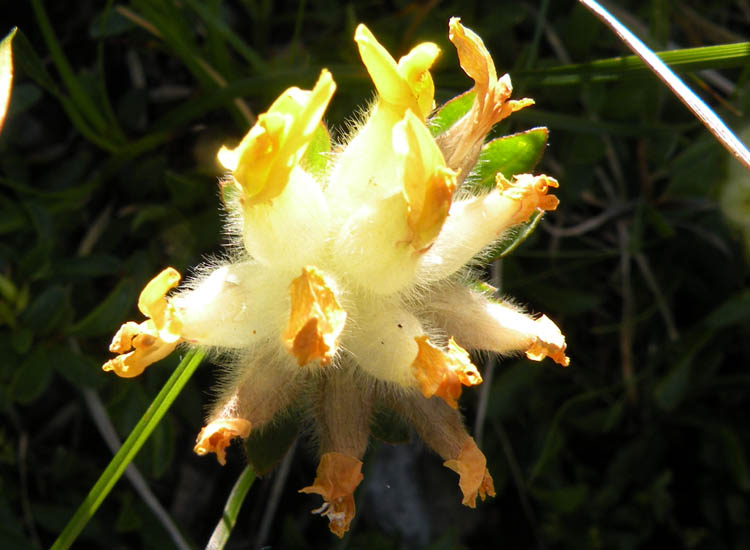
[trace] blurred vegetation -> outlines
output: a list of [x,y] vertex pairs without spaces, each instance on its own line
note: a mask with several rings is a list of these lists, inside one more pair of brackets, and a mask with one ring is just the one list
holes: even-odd
[[[311,86],[322,66],[330,68],[339,88],[326,118],[335,132],[373,95],[352,39],[356,23],[364,21],[395,56],[422,40],[436,41],[444,52],[433,72],[440,102],[470,88],[447,37],[447,20],[456,14],[483,37],[500,71],[511,72],[518,97],[532,96],[538,105],[512,116],[500,135],[546,125],[550,131],[546,153],[537,169],[559,179],[561,205],[500,267],[502,290],[553,318],[566,334],[572,363],[569,369],[512,358],[498,363],[484,389],[463,392],[462,406],[469,426],[477,426],[499,496],[471,511],[461,507],[454,475],[416,443],[397,447],[375,442],[369,452],[353,530],[341,543],[329,534],[326,521],[309,514],[313,501],[295,493],[313,479],[316,460],[303,437],[289,461],[252,485],[226,548],[483,548],[644,548],[742,549],[750,547],[750,377],[749,176],[657,79],[627,62],[587,63],[630,53],[583,7],[572,1],[363,2],[239,0],[143,0],[69,3],[33,0],[3,19],[2,36],[15,26],[16,80],[0,147],[0,548],[49,547],[112,458],[100,427],[111,420],[121,440],[127,436],[181,358],[174,354],[134,380],[120,380],[100,371],[109,339],[122,321],[135,317],[137,294],[150,277],[169,264],[183,272],[222,248],[217,149],[240,138],[253,120],[288,85]],[[235,448],[225,469],[191,452],[215,374],[207,363],[200,368],[134,462],[191,547],[204,547],[245,464]],[[743,0],[622,0],[614,14],[656,51],[745,42],[750,35],[750,10]],[[750,64],[746,47],[692,55],[683,76],[746,142],[750,141]],[[176,543],[128,480],[122,479],[75,544],[75,548],[171,548]],[[487,409],[478,406],[480,391],[489,392]]]

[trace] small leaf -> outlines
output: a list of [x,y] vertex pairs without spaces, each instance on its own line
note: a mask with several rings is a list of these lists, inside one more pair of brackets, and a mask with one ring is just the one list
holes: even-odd
[[32,402],[40,396],[48,386],[51,380],[53,372],[53,366],[54,359],[45,349],[39,348],[34,351],[20,366],[13,376],[9,389],[10,397],[14,400],[22,404],[27,404]]
[[261,476],[271,471],[283,457],[297,436],[299,427],[296,415],[288,413],[283,415],[271,425],[251,434],[249,438],[245,440],[248,461],[256,473]]
[[34,338],[33,332],[27,328],[19,327],[12,332],[11,339],[11,343],[14,351],[22,355],[28,353],[32,345]]
[[65,317],[69,309],[68,299],[65,290],[59,286],[51,286],[46,289],[32,301],[29,307],[23,314],[23,322],[36,333],[46,334],[52,332]]
[[135,24],[130,20],[123,16],[119,11],[110,8],[106,8],[96,15],[93,19],[89,27],[89,36],[95,40],[104,38],[108,38],[122,34],[136,28]]
[[729,298],[703,320],[708,327],[715,329],[719,329],[736,324],[742,324],[750,322],[750,291],[744,291]]
[[526,131],[498,138],[484,145],[475,168],[471,176],[472,185],[477,188],[494,188],[496,173],[501,172],[508,180],[514,175],[531,172],[539,161],[544,152],[548,138],[548,129],[544,127],[538,127]]
[[692,366],[695,355],[709,342],[714,334],[706,332],[693,341],[692,345],[684,352],[675,365],[656,385],[654,391],[654,396],[657,402],[664,410],[671,411],[678,407],[684,398],[690,387]]
[[108,296],[105,300],[86,316],[71,327],[69,334],[81,337],[94,336],[111,333],[123,320],[123,316],[130,310],[135,302],[137,294],[136,286],[132,279],[128,278],[122,280]]
[[51,348],[50,353],[55,357],[54,366],[55,370],[72,385],[78,387],[82,386],[97,389],[101,387],[106,381],[106,374],[102,372],[100,362],[87,355],[81,353],[77,353],[72,350],[61,346]]
[[468,90],[445,103],[428,121],[428,126],[433,136],[438,136],[446,131],[465,115],[470,109],[473,104],[476,93],[472,90]]

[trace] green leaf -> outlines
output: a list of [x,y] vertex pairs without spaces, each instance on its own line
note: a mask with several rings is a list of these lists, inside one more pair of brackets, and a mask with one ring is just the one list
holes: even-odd
[[257,432],[252,432],[250,437],[245,440],[245,444],[248,460],[254,471],[261,476],[271,471],[283,457],[297,436],[299,429],[299,424],[296,415],[288,412],[282,415],[269,426],[265,427]]
[[137,290],[134,282],[130,277],[120,281],[113,291],[91,312],[71,327],[69,333],[79,337],[94,336],[111,333],[123,320],[123,316],[132,308],[137,296]]
[[445,132],[466,114],[470,109],[473,104],[474,100],[476,94],[471,89],[450,100],[439,109],[436,114],[431,117],[428,122],[428,126],[433,136],[437,136]]
[[110,38],[124,33],[136,28],[135,24],[124,16],[117,10],[107,7],[96,15],[91,22],[89,28],[89,36],[96,40],[106,38]]
[[56,35],[45,9],[42,0],[32,0],[32,6],[34,10],[39,28],[48,48],[52,59],[62,79],[70,94],[72,103],[76,111],[85,117],[98,135],[105,136],[115,130],[108,119],[100,110],[96,103],[73,70]]
[[720,329],[737,324],[744,324],[750,322],[750,291],[746,290],[730,297],[704,319],[704,323],[709,327],[715,329]]
[[100,362],[87,355],[81,353],[77,353],[70,349],[62,346],[58,346],[50,349],[50,354],[55,357],[54,364],[55,370],[72,385],[76,387],[89,387],[95,389],[102,387],[106,380],[106,374],[102,371]]
[[9,389],[10,397],[17,402],[24,404],[30,403],[37,399],[47,388],[52,378],[54,358],[44,348],[38,348],[20,365],[14,374]]
[[710,342],[713,336],[713,332],[705,332],[698,337],[693,339],[693,343],[688,348],[681,356],[674,367],[658,381],[654,389],[654,396],[656,401],[664,410],[671,411],[677,408],[684,398],[690,388],[692,365],[696,355],[702,348]]
[[148,408],[80,506],[52,546],[52,550],[64,550],[70,547],[126,469],[162,418],[201,362],[205,354],[202,350],[191,350],[180,363]]
[[36,333],[47,334],[55,330],[65,317],[69,309],[67,294],[65,290],[59,286],[55,285],[47,288],[33,300],[28,308],[24,313],[22,318],[24,323]]
[[548,139],[548,129],[544,127],[538,127],[526,131],[498,138],[489,142],[483,146],[476,167],[471,173],[470,180],[474,188],[492,188],[495,184],[495,176],[499,172],[508,179],[517,174],[528,173],[532,171],[543,155]]
[[30,349],[34,339],[34,333],[30,329],[23,327],[19,327],[12,331],[11,340],[11,344],[14,351],[20,354],[26,354]]

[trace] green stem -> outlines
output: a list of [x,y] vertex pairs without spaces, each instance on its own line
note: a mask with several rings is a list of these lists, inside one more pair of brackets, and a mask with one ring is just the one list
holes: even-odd
[[232,489],[223,511],[221,519],[215,528],[205,550],[223,550],[224,547],[235,525],[241,507],[247,494],[255,479],[255,473],[252,467],[248,464],[243,471]]
[[150,435],[201,362],[205,354],[203,350],[191,350],[180,363],[122,445],[74,515],[52,546],[52,550],[64,550],[70,547],[101,504]]

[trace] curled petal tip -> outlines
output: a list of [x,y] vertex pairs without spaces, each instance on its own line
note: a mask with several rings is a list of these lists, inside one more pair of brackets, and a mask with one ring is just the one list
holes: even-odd
[[323,497],[325,503],[320,508],[313,511],[329,518],[329,529],[340,538],[349,530],[350,523],[356,512],[353,493],[363,478],[361,471],[362,462],[355,457],[336,452],[322,454],[313,484],[298,491],[307,494],[315,493]]
[[197,437],[194,452],[199,455],[202,456],[212,452],[216,453],[217,460],[222,466],[226,464],[226,449],[234,438],[247,438],[250,434],[251,428],[251,424],[248,420],[241,418],[222,418],[211,422],[203,428]]
[[545,315],[543,315],[534,322],[536,330],[532,343],[526,351],[526,357],[534,361],[540,361],[547,357],[564,367],[570,366],[570,359],[565,355],[566,345],[565,338],[558,327]]
[[559,184],[555,179],[545,175],[534,176],[530,174],[522,174],[515,176],[511,183],[499,172],[496,176],[497,188],[503,196],[518,202],[518,209],[513,217],[512,224],[517,224],[526,221],[536,211],[551,211],[557,208],[559,200],[556,196],[547,194],[550,187],[557,188]]
[[487,496],[495,497],[495,493],[493,480],[486,467],[486,458],[476,444],[473,438],[468,438],[457,458],[445,461],[443,465],[459,474],[459,486],[463,495],[462,504],[475,509],[477,495],[483,502]]

